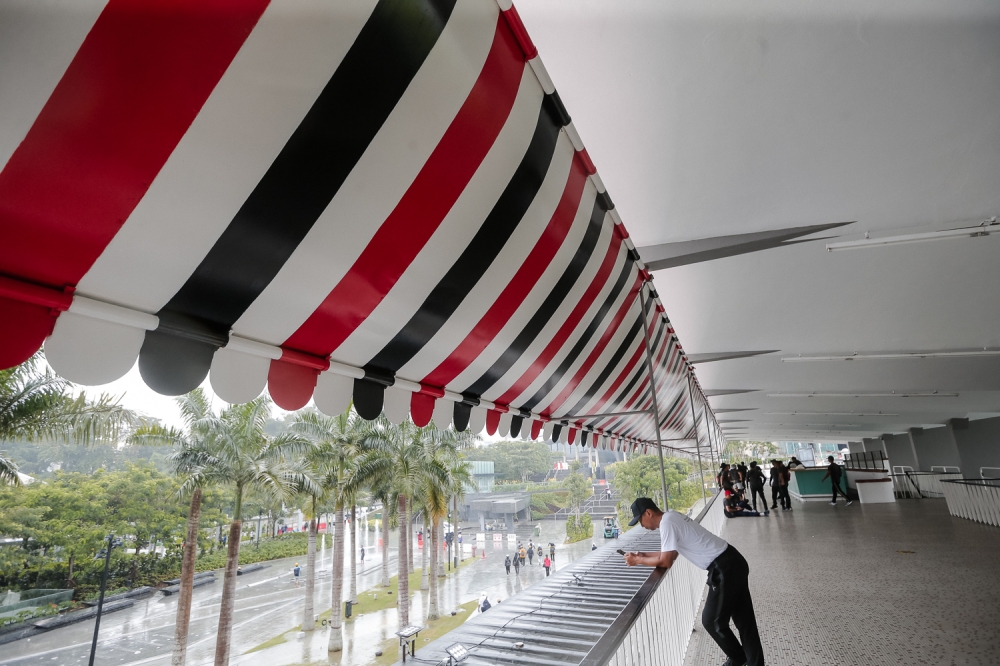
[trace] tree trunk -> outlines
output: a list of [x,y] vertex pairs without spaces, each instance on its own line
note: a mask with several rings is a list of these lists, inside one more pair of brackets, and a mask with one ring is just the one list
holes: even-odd
[[414,542],[412,530],[413,526],[412,521],[409,517],[412,517],[413,512],[412,505],[412,500],[407,500],[407,540],[407,549],[408,561],[407,570],[409,574],[413,574],[415,572],[414,561],[414,549],[413,542]]
[[444,522],[441,517],[437,517],[434,521],[436,527],[434,528],[435,534],[435,550],[437,554],[435,560],[437,565],[436,567],[437,577],[445,577],[444,546]]
[[175,643],[171,662],[171,666],[185,666],[186,654],[193,589],[193,585],[201,500],[201,489],[195,488],[192,496],[187,525],[186,537],[183,548],[181,580],[175,624]]
[[66,587],[69,588],[74,588],[73,580],[74,560],[74,553],[71,552],[69,556],[68,567],[68,571]]
[[350,566],[351,571],[350,592],[350,599],[353,605],[357,603],[357,557],[358,553],[357,538],[356,505],[352,505],[351,510],[351,549],[352,547]]
[[390,587],[389,558],[389,533],[387,525],[388,523],[387,518],[388,512],[387,508],[383,507],[383,517],[380,525],[382,543],[381,547],[382,561],[382,574],[381,587]]
[[[431,530],[429,535],[425,535],[424,549],[430,549],[430,566],[431,574],[429,577],[429,599],[427,620],[435,620],[439,619],[438,596],[439,582],[436,573],[440,556],[438,538],[438,526],[439,518],[435,515],[432,519]],[[426,538],[430,535],[430,539]]]
[[398,583],[397,602],[399,625],[400,630],[409,625],[409,590],[408,569],[409,551],[408,536],[403,528],[407,523],[407,502],[405,496],[399,496],[400,541],[398,555]]
[[238,518],[239,511],[233,512],[237,517],[230,526],[229,538],[218,628],[218,632],[215,656],[215,666],[228,666],[229,660],[233,616],[240,540],[242,529],[242,521]]
[[421,556],[422,568],[420,587],[421,592],[429,589],[429,581],[428,551],[430,551],[428,537],[430,533],[428,528],[427,511],[425,510],[422,515],[422,519],[424,539]]
[[331,627],[328,648],[328,652],[340,652],[343,647],[342,622],[344,553],[345,532],[344,521],[344,506],[338,505],[334,518],[334,534],[332,572],[332,614],[330,622]]
[[316,563],[317,522],[314,514],[314,518],[310,521],[307,545],[307,559],[306,570],[305,591],[304,614],[302,628],[303,631],[312,631],[314,628],[314,599]]

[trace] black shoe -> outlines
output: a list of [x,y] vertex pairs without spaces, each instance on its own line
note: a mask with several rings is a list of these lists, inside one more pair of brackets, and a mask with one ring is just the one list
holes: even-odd
[[778,508],[776,503],[769,508],[772,510],[774,510]]
[[727,658],[727,659],[722,666],[746,666],[747,662],[743,660],[738,663],[734,662],[731,658]]

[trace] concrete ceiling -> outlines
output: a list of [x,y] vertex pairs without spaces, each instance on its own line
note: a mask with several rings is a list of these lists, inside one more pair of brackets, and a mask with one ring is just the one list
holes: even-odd
[[[856,220],[854,224],[814,234],[844,240],[937,230],[975,224],[1000,213],[1000,3],[947,0],[939,2],[665,2],[658,0],[523,0],[516,5],[637,246],[650,246]],[[796,243],[657,270],[654,280],[687,353],[706,357],[743,351],[780,350],[770,354],[700,363],[696,372],[715,409],[741,411],[729,437],[818,441],[845,441],[942,423],[950,417],[976,417],[1000,413],[1000,357],[788,362],[784,357],[1000,348],[1000,233],[985,237],[829,253],[824,241]],[[934,397],[897,397],[905,392],[934,393]]]

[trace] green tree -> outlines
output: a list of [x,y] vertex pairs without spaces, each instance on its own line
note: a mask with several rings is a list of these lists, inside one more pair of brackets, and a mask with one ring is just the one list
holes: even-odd
[[18,474],[18,467],[11,459],[6,457],[6,452],[0,451],[0,483],[12,485],[22,485]]
[[570,505],[574,508],[578,519],[580,514],[580,505],[593,495],[593,485],[576,472],[572,472],[563,482],[563,488],[569,492],[569,497]]
[[[134,412],[121,406],[116,399],[105,394],[92,401],[82,392],[75,398],[71,393],[72,384],[52,373],[47,367],[42,370],[43,356],[40,351],[19,366],[0,371],[0,441],[68,441],[86,446],[100,442],[116,442],[141,422]],[[9,461],[3,468],[10,470]]]
[[185,493],[199,487],[212,485],[230,488],[233,494],[233,511],[229,534],[215,656],[215,666],[226,666],[229,662],[236,577],[242,526],[242,504],[246,493],[253,492],[287,498],[307,483],[301,456],[313,446],[308,441],[296,435],[286,433],[272,438],[263,430],[270,414],[271,400],[265,396],[241,405],[233,405],[222,412],[206,438],[203,446],[184,449],[177,454],[178,464],[189,472],[181,487]]
[[552,458],[551,453],[545,444],[531,441],[504,440],[482,447],[468,449],[465,453],[465,457],[470,460],[494,461],[495,474],[500,479],[525,483],[530,475],[546,473],[552,469]]

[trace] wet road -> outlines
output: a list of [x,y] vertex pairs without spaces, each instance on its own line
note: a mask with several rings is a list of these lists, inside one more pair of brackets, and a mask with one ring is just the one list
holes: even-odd
[[[302,622],[304,587],[294,587],[290,570],[296,560],[304,565],[304,557],[273,561],[270,567],[238,578],[231,663],[249,666],[282,666],[287,664],[328,663],[326,647],[330,630],[320,627],[309,635],[291,631]],[[138,601],[134,607],[102,617],[96,664],[165,666],[170,662],[177,597],[157,595]],[[515,544],[487,541],[485,559],[481,558],[482,550],[477,550],[477,561],[442,581],[441,610],[446,613],[486,591],[492,603],[512,596],[546,576],[536,557],[534,565],[523,567],[519,575],[505,573],[503,560],[514,551]],[[94,621],[86,621],[0,647],[0,664],[23,666],[87,664]],[[398,629],[395,607],[359,616],[344,624],[344,651],[336,656],[343,665],[371,663],[376,649]],[[191,666],[205,666],[213,663],[222,584],[221,570],[215,584],[194,590],[187,664]],[[547,549],[548,541],[557,542],[556,568],[590,553],[591,541],[561,546],[565,533],[565,522],[542,521],[542,536],[533,539]],[[317,615],[330,607],[330,549],[328,540],[323,565],[318,567],[315,608]],[[381,560],[376,548],[369,546],[364,568],[359,567],[358,591],[376,586],[381,580]],[[418,590],[413,595],[411,622],[422,623],[427,610],[427,596]],[[249,649],[286,632],[287,643],[246,655]],[[390,572],[395,575],[395,544],[390,541]],[[475,528],[462,528],[473,544]],[[416,551],[415,564],[420,567],[420,550]]]

